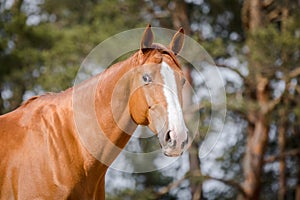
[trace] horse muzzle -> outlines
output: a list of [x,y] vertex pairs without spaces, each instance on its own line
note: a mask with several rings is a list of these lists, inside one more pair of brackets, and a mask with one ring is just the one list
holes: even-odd
[[172,130],[169,130],[163,134],[162,133],[158,135],[160,144],[163,152],[166,156],[173,157],[179,156],[183,154],[183,152],[187,149],[188,141],[189,143],[188,136],[188,131],[181,132],[179,133]]

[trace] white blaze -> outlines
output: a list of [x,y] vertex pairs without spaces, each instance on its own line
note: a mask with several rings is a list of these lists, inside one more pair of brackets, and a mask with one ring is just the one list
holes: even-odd
[[171,130],[170,137],[179,141],[184,141],[187,139],[187,135],[185,134],[187,129],[185,125],[182,110],[179,102],[177,85],[174,72],[171,68],[166,62],[162,62],[160,73],[161,73],[164,84],[163,91],[167,102],[168,122],[169,126],[168,129]]

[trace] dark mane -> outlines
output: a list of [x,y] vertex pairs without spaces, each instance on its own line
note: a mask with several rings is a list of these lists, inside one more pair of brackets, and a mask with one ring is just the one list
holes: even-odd
[[39,98],[42,97],[55,94],[56,93],[51,92],[47,92],[47,93],[40,95],[33,96],[23,102],[22,102],[21,106],[23,107],[26,106]]
[[22,102],[21,106],[25,106],[29,104],[41,96],[33,96],[31,97],[23,102]]

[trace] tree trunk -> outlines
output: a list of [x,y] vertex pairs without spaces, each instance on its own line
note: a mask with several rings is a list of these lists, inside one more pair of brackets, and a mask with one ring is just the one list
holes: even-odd
[[[286,115],[285,110],[283,110],[279,113],[280,115],[280,119],[278,131],[278,140],[279,150],[279,154],[283,154],[285,152],[286,140],[285,136],[285,132],[287,128],[286,119]],[[283,200],[285,199],[286,189],[286,173],[285,175],[286,167],[286,161],[285,157],[283,157],[279,159],[279,183],[278,200]]]
[[[286,138],[285,134],[287,129],[288,123],[287,117],[286,117],[288,114],[287,109],[288,111],[289,102],[284,101],[281,110],[279,110],[279,118],[280,116],[278,131],[278,136],[279,154],[283,154],[285,152],[286,146]],[[286,181],[286,157],[283,157],[279,159],[279,185],[278,196],[278,200],[284,200],[286,195],[287,190]],[[286,5],[282,7],[282,17],[281,28],[281,32],[284,33],[286,32],[286,26],[287,20],[289,13],[287,6],[289,2],[287,1],[289,0],[285,0]],[[283,52],[281,56],[283,61],[286,62],[288,57],[284,52]]]
[[[252,84],[255,84],[255,93],[254,100],[258,102],[258,109],[254,111],[249,112],[248,117],[249,121],[247,143],[243,166],[244,180],[243,184],[243,188],[246,194],[246,197],[240,195],[240,199],[259,199],[261,186],[261,178],[263,171],[263,161],[266,148],[268,142],[268,138],[269,126],[267,118],[268,93],[268,89],[269,79],[263,76],[260,69],[262,68],[259,63],[252,58],[251,53],[252,42],[251,38],[247,40],[250,50],[250,54],[248,59],[249,63],[249,67],[252,74],[255,80],[252,80]],[[262,9],[260,0],[246,0],[242,9],[243,24],[247,26],[250,34],[262,26]],[[250,96],[245,98],[251,98]]]
[[184,29],[185,33],[185,34],[190,35],[191,31],[190,28],[190,24],[187,12],[187,7],[185,1],[180,0],[176,0],[174,6],[175,7],[171,10],[170,11],[172,16],[172,20],[174,28],[177,29],[181,27]]
[[261,13],[262,7],[262,1],[260,0],[245,0],[241,11],[241,16],[244,28],[247,30],[254,30],[262,25],[262,11]]
[[262,14],[261,9],[262,11],[261,2],[263,1],[259,0],[248,0],[249,2],[249,17],[250,15],[249,22],[249,27],[250,31],[253,30],[254,30],[262,25]]
[[247,197],[239,197],[245,199],[259,199],[260,193],[261,184],[261,180],[263,165],[263,160],[266,148],[268,141],[268,136],[269,128],[265,111],[267,103],[267,92],[268,80],[263,77],[258,77],[257,80],[256,95],[258,103],[260,108],[255,114],[253,112],[249,118],[253,118],[255,116],[252,122],[252,126],[250,125],[247,139],[247,143],[244,161],[244,164],[243,168],[245,181],[244,179],[243,187]]
[[[297,175],[297,184],[295,190],[295,200],[299,200],[300,198],[300,153],[298,153],[296,158],[297,158],[297,166],[298,170]],[[295,135],[296,135],[296,140],[300,141],[300,119],[299,117],[295,123],[294,127],[293,127]],[[300,149],[300,145],[298,142],[298,149]]]
[[299,200],[300,198],[300,172],[299,168],[300,164],[300,154],[298,154],[298,171],[297,180],[298,178],[297,182],[295,194],[295,200]]
[[[189,149],[189,161],[190,169],[189,171],[193,174],[201,174],[200,160],[199,155],[199,145],[198,147],[199,142],[196,138],[195,140],[191,145]],[[183,69],[187,82],[186,86],[183,91],[183,96],[184,108],[190,108],[193,104],[192,100],[193,94],[192,88],[188,86],[193,84],[192,83],[191,70],[188,66],[183,66]],[[195,181],[191,180],[193,181],[190,181],[190,186],[192,197],[193,200],[197,200],[201,199],[202,191],[202,183]],[[195,122],[195,118],[194,113],[186,113],[184,114],[185,120],[190,130],[188,131],[192,131],[196,129],[195,128],[191,128]],[[195,133],[191,133],[189,134],[195,135]]]
[[[198,147],[197,143],[194,142],[189,149],[189,157],[190,171],[193,173],[201,174],[200,161],[198,151]],[[201,199],[202,193],[202,183],[196,182],[195,184],[192,180],[190,183],[190,187],[192,196],[192,200],[197,200]]]

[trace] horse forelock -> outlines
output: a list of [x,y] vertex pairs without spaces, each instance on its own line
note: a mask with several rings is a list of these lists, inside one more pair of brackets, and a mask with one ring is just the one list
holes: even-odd
[[[174,62],[176,67],[180,70],[182,70],[182,69],[177,59],[175,54],[169,49],[163,45],[158,43],[153,43],[151,47],[152,48],[143,49],[143,58],[141,64],[142,65],[144,64],[150,59],[154,56],[158,54],[157,53],[161,54],[162,58],[163,58],[164,54],[165,55],[169,56],[173,62]],[[162,63],[163,59],[160,59],[162,60],[158,63]]]

